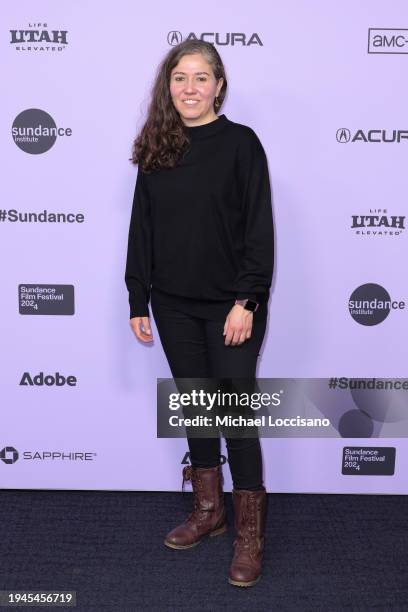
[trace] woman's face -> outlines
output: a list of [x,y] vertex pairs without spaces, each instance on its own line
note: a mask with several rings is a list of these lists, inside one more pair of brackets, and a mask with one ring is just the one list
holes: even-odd
[[219,95],[223,81],[222,76],[217,83],[212,68],[201,53],[192,54],[184,55],[173,69],[171,73],[170,82],[170,92],[175,108],[179,113],[185,125],[192,126],[208,122],[216,116],[213,107],[215,97]]

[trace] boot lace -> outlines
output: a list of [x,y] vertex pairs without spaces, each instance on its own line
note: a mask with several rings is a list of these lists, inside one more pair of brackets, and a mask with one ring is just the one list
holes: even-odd
[[194,471],[191,465],[187,465],[183,469],[182,491],[184,492],[184,486],[185,482],[190,480],[193,485],[193,510],[188,516],[185,521],[185,523],[191,522],[195,522],[202,523],[207,515],[207,511],[200,507],[200,501],[202,489],[202,481],[198,473]]
[[238,536],[235,542],[236,552],[238,554],[243,551],[248,551],[251,556],[257,555],[257,540],[256,536],[257,526],[257,505],[255,496],[251,495],[245,495],[242,501],[241,516],[241,524],[239,525]]

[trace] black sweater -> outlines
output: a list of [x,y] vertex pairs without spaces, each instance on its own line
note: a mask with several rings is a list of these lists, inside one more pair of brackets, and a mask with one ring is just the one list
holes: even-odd
[[251,128],[231,121],[223,114],[208,124],[184,128],[190,139],[188,151],[175,168],[158,170],[148,173],[138,170],[129,229],[125,281],[129,294],[130,316],[149,316],[148,305],[152,288],[185,304],[200,304],[209,312],[220,313],[219,307],[228,304],[230,308],[236,299],[250,298],[266,305],[272,278],[274,258],[274,240],[270,185],[266,155],[259,139]]

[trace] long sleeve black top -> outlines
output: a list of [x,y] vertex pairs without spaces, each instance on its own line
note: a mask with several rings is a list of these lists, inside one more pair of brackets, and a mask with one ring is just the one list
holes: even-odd
[[129,293],[130,316],[149,316],[148,305],[152,288],[187,304],[200,303],[207,311],[220,312],[218,305],[233,304],[235,299],[251,298],[265,305],[268,300],[274,261],[274,239],[270,184],[266,156],[262,144],[252,128],[231,121],[223,114],[209,123],[185,129],[191,141],[187,152],[175,168],[157,170],[146,174],[139,168],[135,188],[129,230],[125,280]]

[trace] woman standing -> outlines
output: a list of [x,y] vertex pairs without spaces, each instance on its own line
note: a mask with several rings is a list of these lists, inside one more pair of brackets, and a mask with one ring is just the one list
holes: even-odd
[[[255,378],[256,365],[266,326],[268,301],[273,269],[274,244],[270,186],[266,156],[260,140],[251,128],[228,119],[225,114],[216,115],[226,95],[227,81],[221,58],[212,44],[192,39],[172,48],[160,65],[153,88],[148,117],[134,144],[132,161],[139,165],[130,222],[125,279],[129,294],[131,328],[141,342],[151,342],[153,338],[149,318],[149,301],[164,351],[174,378]],[[262,459],[259,438],[225,438],[232,478],[235,529],[234,554],[229,574],[229,583],[239,586],[251,586],[260,579],[267,501],[262,472]],[[227,529],[223,496],[219,438],[188,438],[191,466],[184,466],[183,479],[192,481],[195,507],[186,520],[167,534],[164,544],[175,549],[189,548],[199,543],[205,535],[218,535]]]

